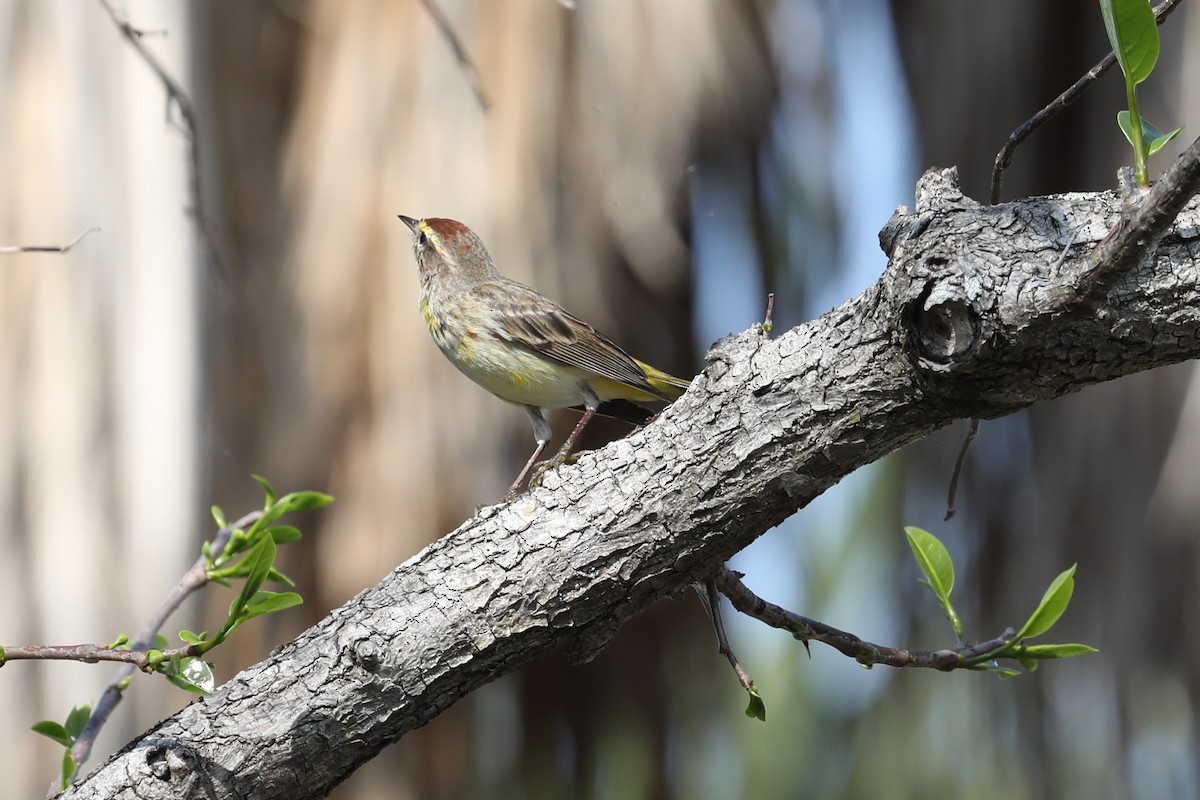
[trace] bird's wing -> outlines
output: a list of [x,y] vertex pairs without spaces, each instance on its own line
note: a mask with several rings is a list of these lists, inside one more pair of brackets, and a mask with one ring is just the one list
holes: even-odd
[[646,374],[634,359],[618,346],[587,323],[570,314],[549,298],[517,282],[506,279],[479,284],[473,288],[476,298],[490,308],[496,319],[495,334],[567,364],[647,392],[656,396],[664,396],[648,382]]

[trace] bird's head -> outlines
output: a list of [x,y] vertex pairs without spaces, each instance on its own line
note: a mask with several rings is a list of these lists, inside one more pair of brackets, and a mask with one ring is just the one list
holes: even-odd
[[414,219],[403,215],[398,216],[413,233],[414,253],[421,275],[425,277],[435,274],[448,278],[484,279],[497,275],[495,264],[480,238],[464,224],[455,220],[443,218]]

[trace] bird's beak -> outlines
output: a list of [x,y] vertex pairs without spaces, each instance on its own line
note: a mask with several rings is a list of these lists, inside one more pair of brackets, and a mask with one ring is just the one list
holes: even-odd
[[417,227],[420,220],[403,215],[398,215],[398,217],[414,234],[417,233]]

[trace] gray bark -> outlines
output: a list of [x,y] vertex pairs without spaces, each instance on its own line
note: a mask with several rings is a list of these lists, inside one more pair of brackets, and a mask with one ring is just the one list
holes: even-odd
[[813,321],[770,339],[753,330],[717,342],[690,391],[647,427],[548,475],[541,487],[507,505],[487,507],[298,638],[140,737],[65,794],[73,798],[318,798],[379,751],[474,689],[551,651],[589,659],[631,615],[711,574],[728,558],[852,471],[961,417],[995,417],[1100,382],[1200,355],[1200,206],[1192,199],[1172,224],[1141,230],[1141,243],[1158,243],[1147,258],[1105,240],[1105,261],[1091,255],[1110,231],[1130,228],[1128,206],[1114,193],[1061,195],[984,208],[960,194],[953,171],[929,172],[918,186],[916,211],[899,210],[880,237],[891,258],[884,276],[866,292]]

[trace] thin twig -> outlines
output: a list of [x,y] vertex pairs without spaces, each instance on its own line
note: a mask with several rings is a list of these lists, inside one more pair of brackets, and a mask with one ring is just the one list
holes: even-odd
[[826,644],[866,666],[881,665],[895,667],[927,668],[945,671],[971,667],[967,662],[993,652],[1007,645],[1017,632],[1009,628],[1000,636],[988,641],[961,645],[955,648],[932,651],[915,651],[870,643],[852,634],[802,616],[760,598],[745,586],[739,574],[724,567],[715,579],[717,587],[731,602],[734,608],[769,625],[789,632],[800,641],[818,641]]
[[450,20],[436,0],[422,0],[441,33],[451,48],[460,66],[465,74],[469,85],[483,111],[487,112],[491,106],[484,89],[481,76],[465,45],[459,36]]
[[770,335],[773,325],[773,310],[775,295],[773,292],[767,294],[766,310],[763,321],[761,324],[761,332],[765,337]]
[[56,246],[51,245],[41,246],[0,246],[0,254],[35,253],[67,253],[86,236],[90,233],[100,231],[100,227],[90,227],[79,234],[67,244]]
[[748,692],[754,692],[754,682],[748,674],[742,667],[731,647],[720,609],[720,598],[715,580],[710,579],[704,583],[705,590],[706,606],[716,634],[720,653],[727,658],[743,688]]
[[[183,576],[151,618],[137,633],[130,647],[131,652],[148,650],[166,621],[181,605],[188,596],[202,587],[208,582],[206,557],[201,556]],[[71,750],[71,758],[77,769],[88,759],[97,736],[122,698],[129,679],[139,667],[132,663],[119,669],[98,700],[86,725]],[[254,511],[220,529],[210,546],[210,551],[215,557],[221,554],[235,530],[247,528],[261,517],[262,511]]]
[[[162,84],[167,94],[167,118],[187,139],[189,152],[188,163],[188,178],[191,208],[189,210],[201,239],[205,244],[212,264],[223,281],[228,274],[225,265],[208,220],[203,211],[204,207],[200,174],[200,156],[197,117],[193,103],[181,85],[142,41],[147,32],[134,27],[130,22],[124,10],[119,4],[120,0],[99,0],[112,20],[127,41]],[[182,124],[177,123],[171,115],[172,108],[178,111]]]
[[[1076,100],[1087,88],[1116,63],[1115,55],[1111,52],[1074,84],[1031,118],[1015,129],[997,155],[995,161],[992,177],[990,202],[994,205],[1000,202],[1004,171],[1010,164],[1015,148],[1057,113]],[[1166,0],[1154,9],[1157,24],[1161,25],[1166,18],[1178,5],[1181,0]]]
[[949,521],[956,513],[956,500],[960,476],[970,447],[978,432],[980,420],[976,418],[972,418],[967,432],[961,444],[954,466],[949,486],[947,500],[947,509],[943,521]]

